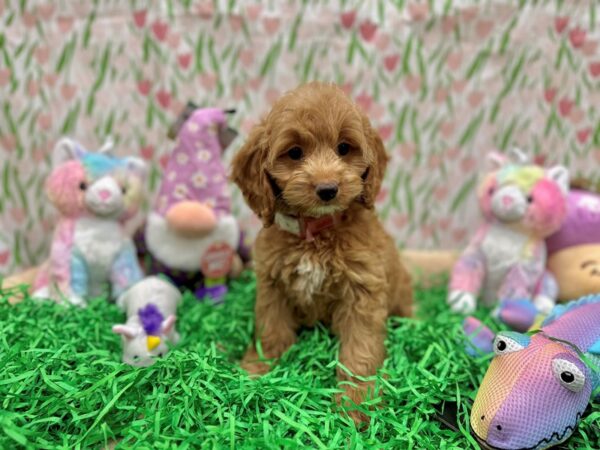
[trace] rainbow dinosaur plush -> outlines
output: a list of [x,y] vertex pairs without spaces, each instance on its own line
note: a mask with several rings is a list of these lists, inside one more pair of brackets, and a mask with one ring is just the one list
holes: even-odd
[[479,442],[487,448],[500,449],[545,449],[565,441],[572,434],[592,397],[599,396],[600,378],[600,295],[594,295],[556,307],[543,322],[539,330],[524,334],[513,332],[500,332],[493,342],[494,357],[481,384],[472,409],[470,420],[472,431]]

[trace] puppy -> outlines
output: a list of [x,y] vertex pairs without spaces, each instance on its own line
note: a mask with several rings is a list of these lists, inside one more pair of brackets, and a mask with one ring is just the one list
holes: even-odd
[[[312,82],[287,93],[276,102],[271,111],[252,131],[232,163],[232,179],[240,188],[248,205],[264,223],[255,243],[255,267],[257,278],[257,295],[255,309],[255,339],[260,341],[264,358],[272,360],[280,357],[295,341],[298,327],[314,325],[318,321],[328,324],[340,340],[339,362],[356,376],[373,376],[385,357],[386,318],[391,314],[409,317],[412,311],[412,294],[410,278],[402,264],[394,242],[377,219],[374,206],[388,160],[382,141],[368,119],[336,85]],[[345,394],[355,405],[366,399],[369,384],[358,382],[339,368],[338,379],[355,383],[344,384]],[[252,343],[241,364],[251,374],[261,374],[269,371],[269,365],[257,353],[256,346]],[[355,411],[350,413],[357,422],[366,419]]]

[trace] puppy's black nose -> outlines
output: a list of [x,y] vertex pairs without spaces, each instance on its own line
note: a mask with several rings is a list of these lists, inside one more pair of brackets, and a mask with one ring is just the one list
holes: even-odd
[[333,183],[328,183],[324,184],[320,184],[316,186],[316,192],[319,197],[324,201],[329,201],[335,198],[337,194],[338,190],[337,184]]

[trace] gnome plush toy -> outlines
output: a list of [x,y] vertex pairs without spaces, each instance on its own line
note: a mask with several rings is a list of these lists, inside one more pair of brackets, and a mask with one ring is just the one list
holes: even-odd
[[169,157],[155,202],[144,227],[135,237],[143,264],[149,274],[165,274],[178,288],[192,290],[199,299],[207,297],[218,304],[227,292],[226,277],[238,275],[249,255],[238,223],[231,213],[231,202],[227,180],[226,168],[222,159],[222,153],[236,136],[236,132],[227,126],[226,114],[231,111],[213,108],[200,109],[190,103],[169,134],[177,136],[176,146]]

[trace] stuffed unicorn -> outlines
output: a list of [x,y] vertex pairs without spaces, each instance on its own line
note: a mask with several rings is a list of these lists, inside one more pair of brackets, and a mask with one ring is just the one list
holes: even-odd
[[[512,301],[533,300],[533,305],[539,312],[548,313],[554,305],[557,293],[556,281],[546,269],[546,247],[544,239],[560,228],[566,213],[566,198],[569,187],[569,176],[566,167],[556,166],[545,170],[540,166],[528,164],[525,155],[518,150],[514,150],[517,161],[511,162],[494,153],[491,158],[498,168],[486,176],[478,192],[479,203],[486,221],[479,229],[467,248],[456,263],[451,276],[448,301],[454,312],[469,313],[474,312],[477,297],[481,291],[484,304],[490,306],[500,300],[501,304]],[[529,322],[519,328],[530,326]]]
[[114,299],[143,276],[137,260],[134,244],[124,229],[124,221],[134,215],[140,205],[142,188],[146,170],[145,162],[133,157],[118,158],[110,154],[112,143],[107,143],[97,152],[88,152],[78,143],[68,138],[64,138],[57,143],[54,153],[54,169],[45,183],[47,195],[60,214],[53,237],[49,259],[41,268],[34,283],[34,298],[50,298],[59,302],[66,302],[79,306],[85,306],[88,298],[110,293]]
[[152,365],[157,357],[163,357],[169,350],[168,343],[176,344],[179,340],[179,335],[175,329],[176,313],[177,307],[181,301],[181,294],[172,284],[160,278],[153,276],[143,279],[126,291],[119,299],[117,304],[126,311],[127,319],[126,324],[114,325],[112,330],[122,336],[123,350],[122,360],[127,364],[140,367]]

